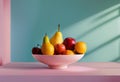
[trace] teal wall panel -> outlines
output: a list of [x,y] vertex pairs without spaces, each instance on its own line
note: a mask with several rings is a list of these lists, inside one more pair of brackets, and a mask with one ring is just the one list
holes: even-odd
[[32,56],[31,51],[32,47],[38,43],[40,44],[42,43],[42,39],[45,33],[46,33],[51,37],[57,29],[57,24],[60,23],[61,25],[61,30],[63,34],[64,38],[67,37],[73,37],[78,41],[83,41],[87,42],[88,48],[87,52],[82,60],[79,61],[84,62],[99,62],[116,61],[114,62],[120,61],[120,1],[118,0],[11,0],[11,56],[12,62],[30,62],[35,61],[33,57]]

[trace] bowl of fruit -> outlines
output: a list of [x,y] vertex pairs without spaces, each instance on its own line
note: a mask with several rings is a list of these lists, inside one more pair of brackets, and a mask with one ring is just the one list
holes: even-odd
[[58,25],[58,31],[49,39],[48,35],[46,33],[45,36],[43,38],[43,42],[41,47],[33,47],[32,50],[32,56],[38,61],[47,65],[48,65],[49,68],[56,69],[64,69],[68,67],[68,65],[69,65],[76,62],[82,58],[86,52],[87,48],[86,43],[82,41],[77,41],[73,38],[71,37],[67,37],[64,39],[63,40],[62,33],[60,31],[60,25]]

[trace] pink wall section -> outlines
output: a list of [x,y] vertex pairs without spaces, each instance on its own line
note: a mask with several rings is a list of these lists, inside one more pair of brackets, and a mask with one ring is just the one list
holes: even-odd
[[0,0],[0,64],[2,64],[0,65],[5,64],[10,62],[10,0]]

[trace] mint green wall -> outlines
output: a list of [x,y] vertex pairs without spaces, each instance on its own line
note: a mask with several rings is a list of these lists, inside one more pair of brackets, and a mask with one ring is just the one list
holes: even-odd
[[42,38],[45,33],[47,33],[50,38],[57,28],[57,24],[60,23],[61,25],[61,30],[63,33],[64,38],[70,36],[76,38],[77,41],[83,41],[87,42],[88,48],[88,50],[83,59],[79,61],[86,62],[97,62],[116,61],[114,62],[120,61],[120,1],[118,0],[11,0],[11,54],[11,58],[13,62],[27,62],[35,61],[32,56],[31,52],[31,48],[36,44],[38,43],[42,43]]

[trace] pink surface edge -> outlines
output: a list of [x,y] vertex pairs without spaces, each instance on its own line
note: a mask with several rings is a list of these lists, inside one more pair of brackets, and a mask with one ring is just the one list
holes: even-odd
[[6,64],[10,62],[10,0],[0,0],[0,47],[1,45],[0,50],[0,65]]

